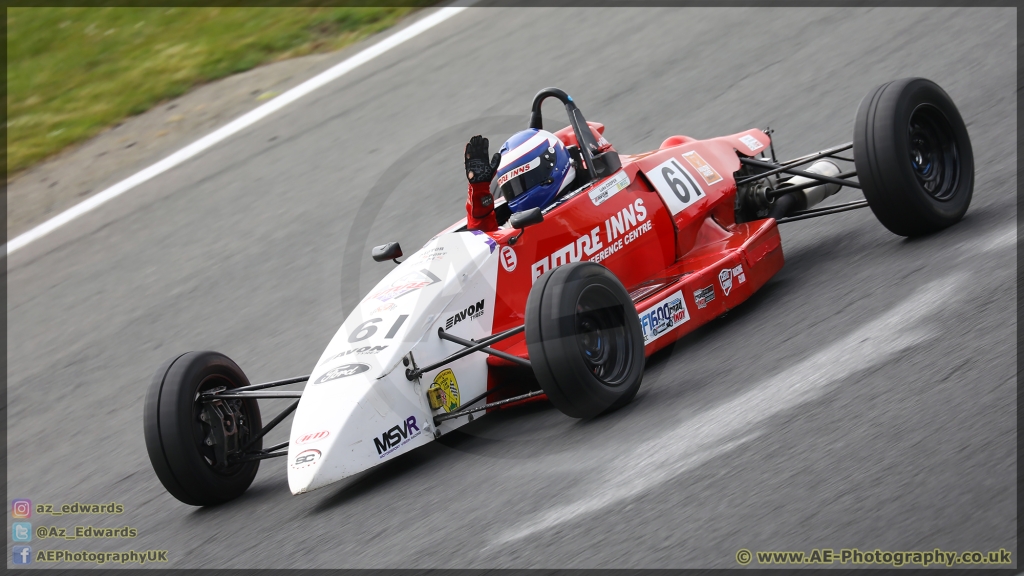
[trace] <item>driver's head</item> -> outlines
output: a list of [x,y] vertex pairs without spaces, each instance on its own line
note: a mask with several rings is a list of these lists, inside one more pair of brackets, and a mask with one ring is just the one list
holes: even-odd
[[508,139],[500,149],[501,159],[496,175],[495,184],[505,198],[512,212],[517,212],[537,207],[545,208],[551,204],[559,193],[575,179],[575,171],[565,146],[553,133],[532,128],[519,132]]

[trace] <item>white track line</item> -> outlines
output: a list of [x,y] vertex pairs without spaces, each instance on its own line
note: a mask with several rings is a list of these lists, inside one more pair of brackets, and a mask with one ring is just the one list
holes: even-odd
[[727,452],[762,433],[757,427],[775,415],[821,397],[832,389],[832,385],[856,374],[897,358],[909,348],[936,336],[937,328],[920,325],[963,295],[969,277],[964,273],[955,273],[921,287],[909,297],[863,326],[788,369],[763,381],[749,391],[681,424],[671,431],[665,431],[665,437],[678,439],[678,443],[661,444],[657,450],[639,452],[631,445],[627,453],[609,454],[606,447],[594,461],[615,462],[614,478],[604,477],[598,469],[589,474],[594,484],[576,487],[577,493],[587,493],[583,498],[549,506],[542,512],[527,520],[507,527],[489,543],[487,547],[502,546],[537,533],[553,534],[558,526],[637,496],[670,479]]
[[427,16],[268,102],[156,163],[121,181],[7,242],[5,251],[8,255],[75,219],[200,153],[302,97],[349,72],[359,66],[426,31],[463,11],[466,7],[447,7]]

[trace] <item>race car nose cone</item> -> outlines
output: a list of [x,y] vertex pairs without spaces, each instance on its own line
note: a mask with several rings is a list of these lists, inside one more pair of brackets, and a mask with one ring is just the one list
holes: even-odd
[[294,418],[287,459],[289,488],[293,494],[303,493],[329,484],[350,476],[433,439],[429,416],[422,411],[411,394],[412,387],[399,369],[380,379],[374,378],[375,371],[342,366],[343,370],[335,368],[313,375],[304,391]]

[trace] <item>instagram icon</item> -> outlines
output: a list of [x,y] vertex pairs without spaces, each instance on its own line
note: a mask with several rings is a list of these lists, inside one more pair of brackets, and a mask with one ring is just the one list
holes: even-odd
[[32,506],[30,500],[26,499],[16,499],[12,501],[12,517],[17,518],[22,518],[26,519],[31,517]]

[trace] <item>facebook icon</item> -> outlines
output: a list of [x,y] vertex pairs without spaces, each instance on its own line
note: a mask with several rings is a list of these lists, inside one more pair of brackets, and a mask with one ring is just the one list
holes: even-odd
[[33,561],[31,556],[32,552],[31,546],[13,546],[12,561],[15,564],[29,564]]

